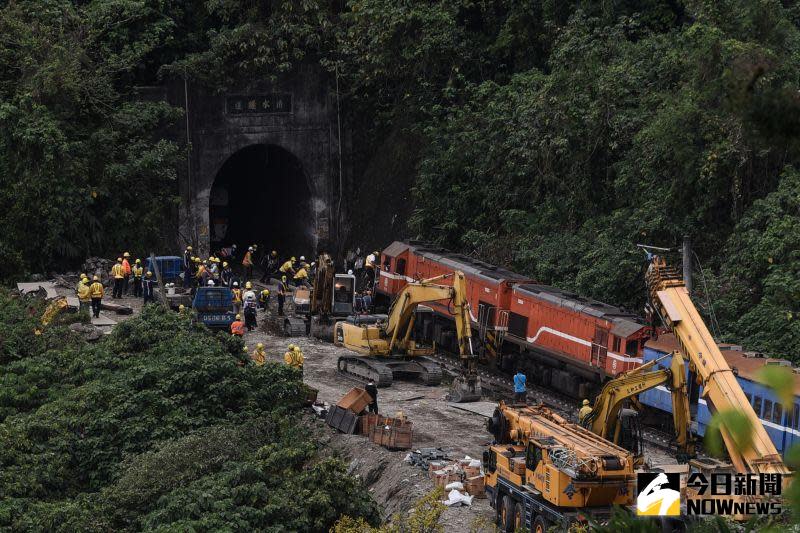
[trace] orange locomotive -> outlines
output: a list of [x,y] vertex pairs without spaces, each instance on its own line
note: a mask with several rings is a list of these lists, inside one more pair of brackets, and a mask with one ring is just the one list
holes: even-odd
[[[539,284],[518,274],[463,255],[419,243],[395,241],[382,252],[375,288],[377,295],[393,299],[409,281],[437,276],[459,270],[465,273],[470,313],[482,358],[487,363],[510,371],[520,365],[538,384],[554,387],[577,397],[585,397],[608,377],[613,377],[641,365],[644,344],[653,331],[635,315],[617,307],[552,287]],[[457,351],[451,310],[444,301],[429,304],[433,312],[419,317],[416,334],[451,351]]]

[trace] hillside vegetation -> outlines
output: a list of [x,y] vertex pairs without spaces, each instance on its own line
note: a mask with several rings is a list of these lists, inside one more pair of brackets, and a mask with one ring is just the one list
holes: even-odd
[[133,87],[178,77],[222,91],[248,80],[270,80],[302,62],[315,62],[339,76],[346,127],[353,138],[355,178],[347,196],[363,222],[387,216],[376,196],[372,173],[362,192],[359,180],[373,161],[392,183],[413,183],[409,221],[375,223],[387,233],[368,245],[382,246],[395,237],[419,237],[507,266],[537,279],[640,311],[643,302],[642,257],[636,243],[676,247],[685,233],[692,237],[702,270],[697,271],[698,300],[710,318],[713,303],[720,337],[789,358],[800,341],[800,191],[799,7],[790,0],[662,0],[597,2],[440,0],[433,2],[378,0],[272,0],[264,3],[241,0],[93,0],[88,2],[21,0],[0,7],[0,32],[11,37],[0,44],[0,219],[7,229],[0,237],[0,277],[7,279],[96,253],[149,243],[165,233],[158,230],[175,201],[182,148],[163,138],[163,129],[180,111],[136,99]]

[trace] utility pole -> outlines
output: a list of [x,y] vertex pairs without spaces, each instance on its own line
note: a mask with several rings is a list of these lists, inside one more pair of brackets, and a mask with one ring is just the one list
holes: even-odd
[[682,248],[683,260],[683,280],[687,290],[690,295],[692,294],[692,260],[691,241],[689,235],[684,235]]

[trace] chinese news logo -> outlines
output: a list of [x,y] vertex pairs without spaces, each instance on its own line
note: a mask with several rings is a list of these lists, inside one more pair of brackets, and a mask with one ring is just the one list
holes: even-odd
[[687,515],[755,515],[780,514],[781,510],[780,496],[782,492],[783,475],[779,473],[742,474],[716,473],[710,475],[710,481],[704,473],[694,472],[688,476],[687,488],[692,489],[697,495],[687,499]]
[[637,516],[680,516],[680,475],[676,473],[637,473]]

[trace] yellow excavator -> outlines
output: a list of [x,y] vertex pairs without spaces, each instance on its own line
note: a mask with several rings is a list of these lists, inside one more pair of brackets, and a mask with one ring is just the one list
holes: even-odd
[[633,503],[636,477],[633,457],[628,451],[576,424],[571,423],[541,405],[505,404],[502,400],[487,424],[487,429],[493,434],[495,442],[484,451],[483,460],[487,496],[490,504],[495,509],[497,522],[503,532],[527,531],[545,533],[551,526],[566,532],[573,523],[583,523],[588,530],[587,518],[598,522],[609,519],[613,505],[629,506]]
[[671,357],[670,369],[652,369],[667,356],[651,361],[606,383],[596,399],[591,412],[579,423],[599,436],[625,448],[633,453],[636,466],[642,465],[644,461],[644,448],[638,421],[638,414],[635,410],[622,408],[627,400],[638,405],[637,395],[664,384],[671,390],[674,426],[676,433],[677,459],[684,463],[695,456],[695,440],[690,430],[691,422],[685,374],[684,360],[680,352],[675,352]]
[[[375,323],[361,324],[357,315],[336,323],[334,330],[334,343],[358,354],[339,357],[338,370],[363,380],[373,380],[377,387],[390,386],[395,376],[406,376],[419,379],[426,384],[434,385],[440,383],[442,376],[441,365],[428,357],[435,352],[435,347],[419,343],[413,336],[416,314],[420,305],[429,302],[449,300],[454,317],[462,367],[460,375],[455,379],[451,393],[451,401],[458,402],[474,401],[480,399],[481,392],[477,369],[477,360],[472,347],[472,336],[464,273],[457,270],[453,273],[408,283],[393,301],[386,319]],[[436,283],[452,277],[452,286]]]
[[681,347],[681,351],[689,362],[689,384],[699,383],[703,388],[702,395],[712,413],[737,409],[748,418],[753,432],[751,445],[745,449],[738,448],[730,433],[724,425],[720,428],[723,440],[733,465],[738,472],[789,474],[789,470],[783,462],[774,445],[737,381],[736,377],[722,354],[691,299],[680,272],[673,267],[668,267],[662,257],[651,254],[649,266],[646,275],[650,307],[663,323],[675,336]]

